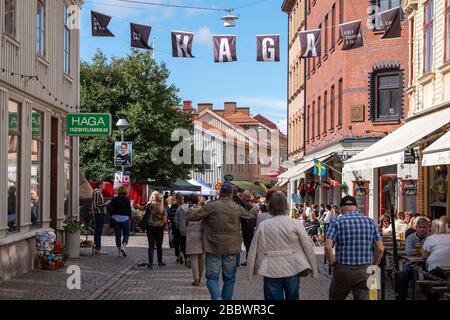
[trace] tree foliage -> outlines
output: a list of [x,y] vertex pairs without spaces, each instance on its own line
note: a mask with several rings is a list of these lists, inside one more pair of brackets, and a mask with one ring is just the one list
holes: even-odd
[[97,51],[91,63],[81,62],[80,80],[81,84],[81,112],[102,113],[112,113],[113,133],[111,137],[94,137],[82,138],[80,142],[80,165],[90,180],[105,179],[112,179],[119,168],[114,167],[114,141],[120,141],[120,132],[114,124],[121,118],[126,118],[131,125],[125,130],[124,141],[133,141],[133,165],[129,168],[133,183],[144,183],[153,178],[157,184],[168,184],[178,178],[186,178],[193,166],[189,165],[174,165],[171,160],[171,150],[178,142],[171,142],[171,133],[177,128],[183,128],[193,133],[193,123],[190,115],[180,111],[177,107],[181,102],[177,95],[178,90],[175,86],[166,84],[169,73],[164,63],[157,65],[148,51],[132,50],[128,56],[119,58],[113,58],[109,61],[101,51]]

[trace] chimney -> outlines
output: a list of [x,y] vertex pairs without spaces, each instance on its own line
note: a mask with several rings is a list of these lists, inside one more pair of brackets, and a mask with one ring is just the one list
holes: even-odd
[[237,103],[235,102],[225,102],[224,105],[224,111],[225,115],[232,114],[236,112]]
[[193,110],[192,105],[192,101],[188,100],[184,100],[186,101],[183,101],[183,111],[191,111]]
[[212,110],[213,110],[213,104],[211,103],[198,103],[198,113],[200,113],[207,109]]

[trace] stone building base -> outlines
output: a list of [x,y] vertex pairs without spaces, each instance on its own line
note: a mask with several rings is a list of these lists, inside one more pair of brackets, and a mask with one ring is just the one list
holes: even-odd
[[0,281],[8,280],[18,275],[31,271],[35,269],[37,255],[35,242],[34,231],[33,234],[28,237],[24,235],[20,235],[20,239],[18,240],[8,238],[0,240]]

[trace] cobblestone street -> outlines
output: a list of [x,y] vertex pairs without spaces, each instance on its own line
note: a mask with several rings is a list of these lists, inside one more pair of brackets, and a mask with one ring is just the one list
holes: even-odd
[[[147,238],[143,235],[131,236],[127,258],[118,257],[114,244],[114,238],[110,236],[103,236],[103,246],[109,254],[107,255],[85,256],[67,261],[65,267],[57,271],[38,270],[19,276],[14,279],[0,283],[0,299],[21,299],[84,300],[125,300],[129,299],[164,300],[206,300],[210,298],[204,279],[201,287],[191,287],[192,278],[191,271],[183,265],[176,264],[173,250],[169,248],[166,235],[164,243],[164,257],[165,267],[149,270],[136,265],[147,260]],[[328,300],[328,291],[330,280],[323,264],[323,248],[316,248],[320,275],[318,279],[307,278],[301,280],[300,289],[302,300]],[[238,268],[234,296],[234,300],[263,300],[262,277],[257,277],[251,283],[248,279],[246,266]],[[69,265],[78,265],[81,270],[81,277],[82,281],[80,290],[67,290],[66,281],[70,275],[65,272]],[[245,254],[243,250],[241,261],[245,261]]]

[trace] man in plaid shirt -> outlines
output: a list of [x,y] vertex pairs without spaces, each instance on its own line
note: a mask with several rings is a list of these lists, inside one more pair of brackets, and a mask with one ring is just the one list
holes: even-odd
[[[325,250],[326,257],[329,265],[329,269],[333,274],[329,295],[330,299],[335,300],[344,300],[351,291],[355,300],[369,300],[369,288],[367,284],[367,280],[371,274],[367,273],[369,265],[378,265],[382,257],[384,249],[378,229],[373,219],[361,215],[357,210],[357,203],[355,198],[351,196],[345,196],[341,201],[341,211],[343,215],[335,219],[330,225],[326,235]],[[333,246],[336,252],[335,257],[333,257]]]

